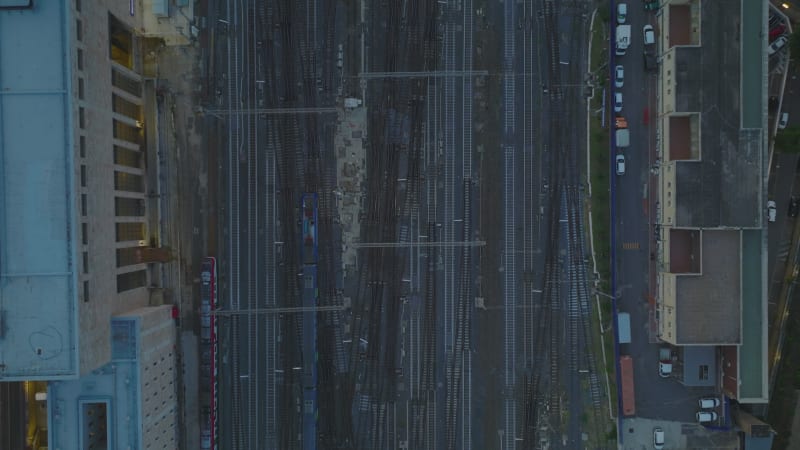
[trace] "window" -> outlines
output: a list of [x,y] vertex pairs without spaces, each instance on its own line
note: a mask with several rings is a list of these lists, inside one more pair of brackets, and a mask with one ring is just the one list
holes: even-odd
[[88,402],[80,404],[80,415],[77,427],[80,433],[80,439],[83,444],[82,448],[89,449],[94,449],[109,448],[109,432],[112,428],[112,424],[111,420],[112,414],[109,413],[108,403],[99,401],[90,403]]
[[88,224],[84,222],[81,225],[82,244],[84,245],[88,245]]
[[139,247],[130,247],[126,248],[121,248],[116,250],[116,257],[117,267],[122,267],[142,263],[141,256],[141,251]]
[[117,113],[122,114],[132,119],[137,120],[141,119],[141,106],[131,102],[113,93],[112,98],[112,107],[113,111]]
[[89,261],[88,252],[83,252],[82,255],[83,268],[83,272],[84,274],[88,274],[89,270]]
[[82,41],[83,34],[82,21],[78,19],[77,21],[76,19],[76,37],[78,41]]
[[89,296],[89,281],[87,280],[83,282],[83,300],[84,302],[88,302],[90,297]]
[[78,98],[81,100],[85,99],[84,98],[84,79],[79,77],[78,80]]
[[80,173],[81,187],[86,187],[87,185],[87,170],[86,165],[81,165],[80,168]]
[[133,33],[129,30],[127,26],[117,19],[113,15],[109,14],[109,55],[111,60],[129,69],[133,69],[133,52],[134,44]]
[[137,271],[117,275],[117,291],[118,293],[145,286],[146,282],[146,270],[141,270]]
[[77,48],[77,62],[78,70],[83,70],[83,50],[79,48],[78,50]]
[[145,230],[143,222],[121,222],[116,224],[116,242],[131,241],[139,241],[144,239]]
[[115,171],[114,184],[116,190],[132,192],[144,192],[144,181],[142,176],[125,172]]
[[81,210],[82,216],[86,216],[87,214],[87,195],[85,194],[81,194]]
[[83,107],[79,107],[79,126],[81,129],[85,129],[85,110]]
[[112,69],[112,85],[136,97],[141,97],[142,92],[142,88],[141,83],[137,79],[131,78],[124,74],[116,70]]
[[142,129],[136,126],[133,126],[120,121],[114,120],[113,123],[113,134],[114,138],[124,140],[138,145],[142,145]]
[[700,365],[699,368],[699,379],[702,380],[708,380],[709,365]]
[[114,163],[120,165],[136,168],[141,168],[142,155],[139,151],[128,149],[120,146],[114,145]]
[[79,12],[81,11],[81,0],[75,0],[75,10]]
[[79,138],[79,149],[80,157],[85,158],[86,156],[86,137],[82,135]]
[[145,206],[144,199],[118,197],[115,197],[115,216],[129,216],[140,217],[145,215]]

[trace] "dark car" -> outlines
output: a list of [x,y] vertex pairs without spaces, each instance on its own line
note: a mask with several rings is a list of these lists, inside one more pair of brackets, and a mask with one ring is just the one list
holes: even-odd
[[779,36],[783,35],[786,30],[786,25],[781,23],[774,27],[770,28],[769,35],[769,41],[771,42],[778,38]]
[[795,197],[791,197],[789,206],[788,215],[793,218],[797,216],[800,211],[800,198]]
[[646,71],[655,71],[657,68],[657,63],[655,55],[652,51],[644,51],[644,65]]

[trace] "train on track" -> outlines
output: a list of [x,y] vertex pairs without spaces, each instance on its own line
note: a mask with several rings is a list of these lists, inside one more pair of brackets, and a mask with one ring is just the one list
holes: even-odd
[[216,259],[212,257],[207,257],[202,260],[201,271],[201,371],[200,375],[201,383],[201,396],[200,400],[201,412],[201,450],[218,450],[218,431],[217,416],[218,392],[217,377],[218,373],[217,356],[217,323],[216,316],[211,313],[217,309],[217,278]]
[[302,264],[301,283],[302,305],[305,309],[302,314],[302,334],[303,374],[302,378],[303,406],[303,418],[302,437],[304,450],[315,450],[317,439],[318,403],[317,381],[318,363],[317,340],[317,312],[313,309],[318,306],[318,287],[317,268],[319,259],[318,252],[318,195],[314,193],[303,193],[301,200],[301,222],[302,230],[301,256]]

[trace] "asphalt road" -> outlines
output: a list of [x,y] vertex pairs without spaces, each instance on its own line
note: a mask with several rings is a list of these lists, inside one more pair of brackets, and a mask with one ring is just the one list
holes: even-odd
[[776,221],[768,223],[768,267],[769,281],[768,294],[770,307],[772,307],[785,279],[785,264],[791,242],[794,221],[788,215],[790,199],[795,188],[794,182],[800,155],[792,154],[776,153],[773,159],[773,164],[770,174],[768,193],[768,199],[776,202]]
[[614,56],[614,65],[621,64],[625,70],[624,84],[620,91],[623,95],[623,116],[627,118],[631,139],[631,146],[623,150],[626,160],[626,174],[616,177],[617,216],[616,221],[617,270],[618,311],[631,313],[632,341],[627,352],[633,357],[636,398],[636,413],[638,417],[691,422],[695,411],[694,400],[698,394],[689,394],[676,380],[660,378],[658,374],[658,342],[654,325],[654,304],[650,300],[649,283],[651,274],[642,268],[651,267],[650,253],[655,251],[652,243],[654,216],[647,202],[651,187],[651,169],[655,163],[655,123],[649,119],[655,117],[655,90],[656,74],[645,72],[643,62],[643,26],[647,24],[656,25],[653,14],[644,11],[641,5],[629,2],[627,22],[632,26],[631,44],[625,56]]
[[[617,178],[616,192],[617,204],[617,266],[619,310],[631,313],[632,341],[626,350],[633,357],[637,417],[688,423],[693,423],[697,397],[716,394],[712,388],[704,390],[688,389],[672,378],[665,379],[658,376],[658,349],[660,345],[656,333],[653,295],[648,289],[651,273],[655,269],[649,255],[655,251],[653,238],[655,234],[653,200],[648,204],[648,196],[653,188],[651,170],[657,162],[655,152],[655,124],[649,118],[655,117],[655,74],[645,73],[643,65],[643,26],[647,23],[655,25],[654,17],[637,6],[628,5],[628,21],[632,26],[632,43],[627,55],[617,58],[616,63],[625,66],[625,82],[622,90],[624,101],[624,114],[631,130],[631,147],[626,150],[626,174]],[[651,272],[643,271],[642,267],[650,267]]]

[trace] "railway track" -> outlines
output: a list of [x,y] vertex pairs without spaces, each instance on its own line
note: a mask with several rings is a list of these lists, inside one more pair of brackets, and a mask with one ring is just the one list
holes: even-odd
[[[230,211],[229,244],[230,258],[228,279],[230,288],[229,293],[230,308],[235,309],[240,309],[239,298],[240,262],[239,250],[240,240],[239,231],[240,227],[239,220],[240,215],[238,198],[239,186],[239,174],[233,162],[238,160],[238,149],[241,142],[238,124],[240,117],[236,115],[230,115],[230,121],[228,129],[229,173],[231,187],[229,199]],[[231,323],[232,341],[232,408],[231,421],[234,435],[233,448],[238,449],[243,447],[243,427],[241,411],[241,392],[238,341],[239,331],[239,318],[234,318]],[[238,46],[238,39],[228,39],[227,64],[227,106],[231,109],[239,89],[239,74],[240,66]],[[233,0],[234,11],[231,11],[231,0],[228,0],[225,17],[231,17],[237,13],[238,2]]]
[[[567,177],[570,184],[567,193],[568,210],[570,214],[568,224],[570,236],[571,274],[570,284],[572,288],[570,316],[570,334],[573,342],[571,364],[588,375],[582,376],[573,369],[572,376],[585,379],[589,387],[589,404],[583,406],[592,410],[588,416],[592,417],[594,424],[598,425],[604,423],[602,407],[602,393],[595,356],[592,351],[591,312],[588,277],[587,272],[588,257],[584,243],[585,236],[583,210],[584,203],[581,179],[579,157],[582,146],[581,141],[576,135],[570,135],[570,143],[569,160],[567,164]],[[576,5],[567,9],[576,24],[586,30],[585,17],[585,10]],[[570,64],[567,83],[579,84],[585,74],[580,70],[581,64]],[[586,46],[573,46],[570,60],[577,62],[585,60]],[[577,90],[573,89],[566,92],[567,104],[579,106],[583,99]],[[577,108],[571,112],[576,123],[581,122],[582,112]],[[598,446],[602,446],[603,440],[601,436],[594,436]],[[583,399],[571,399],[571,401],[579,401]]]
[[[354,429],[358,448],[388,448],[394,445],[397,438],[393,418],[396,393],[396,368],[399,361],[397,340],[399,336],[400,300],[403,295],[403,275],[410,255],[407,249],[377,249],[364,250],[361,259],[364,263],[362,273],[360,304],[354,307],[355,323],[351,354],[353,362],[351,382],[361,381],[351,389],[353,399],[360,403],[361,414]],[[413,99],[423,97],[424,84],[413,85],[407,80],[376,80],[371,84],[369,97],[379,102],[379,107],[370,109],[369,125],[371,144],[368,148],[368,164],[370,168],[367,183],[367,212],[363,224],[365,241],[410,241],[408,222],[417,209],[422,138],[422,109]],[[413,34],[420,32],[416,21],[407,18],[418,15],[420,8],[418,0],[393,4],[384,12],[371,10],[373,16],[385,13],[389,39],[374,46],[380,57],[370,58],[372,70],[393,71],[424,64],[420,52],[407,44],[419,38]],[[405,185],[399,190],[397,179],[401,162],[405,170]],[[361,360],[358,348],[362,339],[368,343]],[[422,321],[429,325],[436,315],[428,314]],[[432,381],[432,374],[424,363],[422,370]],[[405,16],[407,25],[400,26]],[[423,345],[430,346],[430,339]]]

